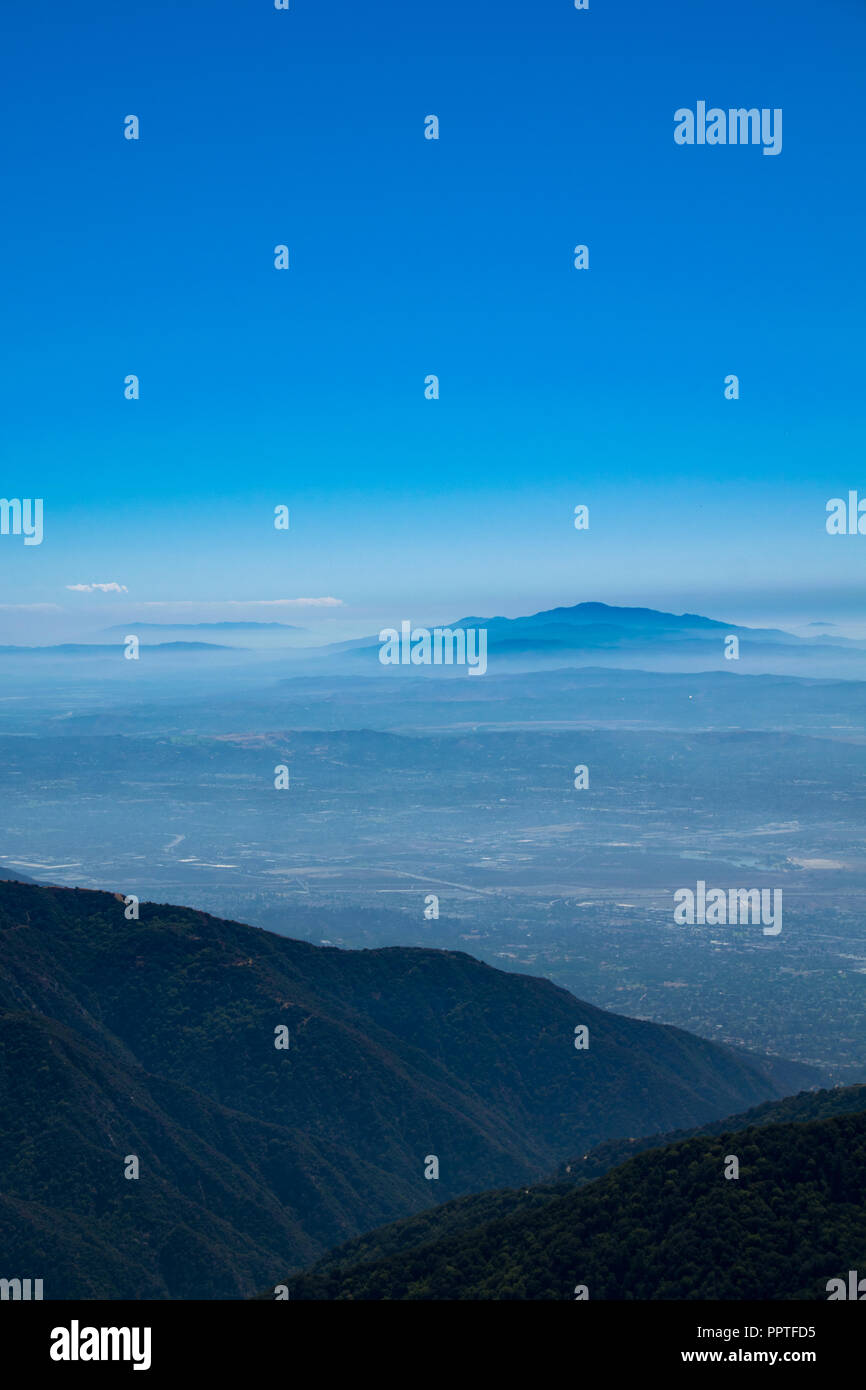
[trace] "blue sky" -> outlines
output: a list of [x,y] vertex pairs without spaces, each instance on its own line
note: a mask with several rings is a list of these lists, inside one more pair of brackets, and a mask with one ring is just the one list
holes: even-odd
[[[859,623],[866,538],[826,536],[825,501],[865,485],[861,118],[866,6],[858,0],[736,0],[726,4],[591,0],[588,13],[556,2],[295,0],[286,14],[268,0],[62,4],[54,0],[10,14],[3,88],[6,351],[1,374],[2,496],[45,498],[45,542],[36,548],[0,535],[0,636],[55,626],[99,625],[133,616],[235,617],[275,617],[274,599],[337,597],[341,608],[281,608],[284,619],[341,635],[389,621],[521,612],[588,599],[704,611],[734,620]],[[674,110],[697,104],[783,108],[784,150],[774,159],[751,147],[677,147]],[[74,593],[67,584],[123,584],[127,593]],[[272,529],[276,504],[292,508],[289,534]],[[590,505],[590,531],[574,532],[574,504]],[[590,271],[573,270],[574,244],[589,244]],[[123,378],[140,375],[141,400],[123,400]],[[290,246],[291,270],[273,270],[276,244]],[[141,140],[122,138],[126,114],[140,116]],[[724,400],[726,374],[740,375],[741,400]],[[423,399],[427,373],[441,377],[441,399]],[[439,142],[422,138],[428,113],[442,122]]]

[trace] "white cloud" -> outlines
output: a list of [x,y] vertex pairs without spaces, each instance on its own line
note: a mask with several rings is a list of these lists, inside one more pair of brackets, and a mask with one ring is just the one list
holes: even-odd
[[88,593],[98,591],[105,593],[128,593],[127,586],[112,581],[107,583],[77,584],[69,584],[65,586],[67,590],[78,592],[86,592]]

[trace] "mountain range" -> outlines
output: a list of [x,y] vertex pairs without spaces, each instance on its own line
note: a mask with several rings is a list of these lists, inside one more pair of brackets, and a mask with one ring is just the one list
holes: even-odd
[[[499,971],[460,952],[411,948],[348,951],[319,947],[184,908],[143,903],[131,920],[122,895],[0,881],[0,1101],[6,1120],[0,1139],[0,1232],[3,1246],[32,1277],[45,1277],[45,1298],[222,1298],[252,1295],[280,1271],[302,1269],[350,1237],[466,1193],[536,1182],[568,1159],[603,1142],[702,1124],[814,1082],[811,1069],[730,1050],[681,1031],[600,1011],[544,979]],[[424,1178],[431,1155],[439,1159],[439,1180]],[[588,1028],[588,1050],[574,1047],[578,1027]]]
[[140,630],[177,631],[196,631],[203,630],[226,631],[249,631],[306,632],[305,628],[276,621],[221,621],[188,623],[182,622],[142,622],[135,619],[126,623],[113,625],[105,629],[106,632],[117,633],[136,632]]
[[[862,674],[866,669],[866,642],[824,633],[803,638],[776,628],[755,628],[688,613],[677,615],[646,608],[609,605],[597,602],[584,602],[513,618],[468,616],[442,626],[487,631],[487,657],[491,667],[521,670],[592,664],[638,667],[649,670],[697,670],[735,668],[742,670],[827,675],[838,673]],[[342,652],[347,659],[377,659],[381,644],[376,636],[323,648],[321,652]],[[736,636],[740,648],[736,658],[726,655],[726,639]]]
[[[486,632],[488,671],[501,673],[554,670],[558,668],[598,666],[668,672],[736,671],[740,673],[855,678],[866,678],[866,642],[825,632],[804,638],[777,628],[755,628],[688,613],[677,615],[647,608],[584,602],[513,618],[470,616],[441,625],[453,630],[482,629]],[[188,624],[146,623],[115,625],[105,631],[121,634],[139,629],[164,633],[208,632],[217,635],[245,634],[252,645],[249,649],[215,643],[170,641],[152,645],[177,654],[237,651],[271,659],[276,673],[288,660],[307,672],[342,674],[381,674],[378,634],[332,643],[280,644],[275,640],[282,634],[297,636],[306,630],[286,624],[226,621]],[[63,656],[103,654],[114,657],[115,645],[65,643],[50,647],[0,646],[0,654],[11,657],[45,652]],[[415,676],[430,674],[431,668],[407,665],[389,669],[392,675]],[[445,665],[434,668],[437,675],[454,676],[461,668]],[[733,657],[728,639],[735,636],[740,647]],[[393,621],[396,630],[405,619],[402,614]]]

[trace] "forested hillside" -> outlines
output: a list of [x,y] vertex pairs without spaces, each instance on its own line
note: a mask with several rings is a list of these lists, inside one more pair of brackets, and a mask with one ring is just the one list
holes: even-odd
[[[0,1237],[19,1267],[46,1276],[46,1297],[232,1297],[255,1293],[279,1270],[301,1268],[352,1236],[465,1193],[537,1181],[568,1157],[602,1141],[706,1121],[778,1094],[764,1064],[683,1032],[599,1011],[544,980],[497,970],[461,953],[419,949],[348,951],[319,947],[182,908],[142,903],[139,918],[128,921],[120,895],[2,882],[0,897]],[[574,1049],[575,1027],[589,1028],[589,1050]],[[439,1179],[424,1179],[429,1155],[439,1160]],[[138,1158],[139,1176],[125,1178],[128,1156]],[[274,1047],[283,1026],[287,1048]]]
[[[447,1300],[557,1300],[574,1298],[577,1285],[585,1286],[589,1299],[736,1299],[741,1300],[827,1299],[827,1281],[855,1268],[866,1274],[866,1112],[799,1124],[769,1124],[715,1137],[701,1137],[642,1153],[589,1185],[570,1190],[526,1194],[527,1204],[517,1210],[510,1194],[490,1194],[480,1224],[459,1225],[447,1235],[363,1264],[335,1264],[290,1281],[294,1299]],[[731,1156],[739,1160],[739,1178],[725,1178]]]

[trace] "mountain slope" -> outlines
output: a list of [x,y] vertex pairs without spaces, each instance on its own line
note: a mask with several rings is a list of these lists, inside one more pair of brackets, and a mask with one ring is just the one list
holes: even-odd
[[[446,1235],[362,1264],[331,1266],[291,1280],[292,1299],[413,1300],[572,1299],[577,1285],[587,1286],[589,1299],[827,1299],[827,1281],[866,1265],[866,1111],[803,1123],[766,1124],[715,1137],[703,1136],[641,1154],[583,1188],[526,1194],[520,1209],[491,1193],[480,1224],[462,1224],[456,1211]],[[739,1158],[739,1178],[727,1179],[724,1175],[731,1154]]]
[[473,1230],[481,1240],[481,1230],[487,1223],[538,1209],[603,1175],[648,1149],[663,1148],[696,1136],[714,1137],[764,1125],[802,1123],[866,1111],[866,1084],[851,1087],[801,1093],[689,1131],[651,1135],[643,1138],[607,1141],[563,1165],[546,1181],[524,1188],[498,1190],[472,1194],[363,1235],[333,1250],[292,1283],[308,1297],[332,1297],[334,1288],[348,1290],[361,1285],[365,1276],[359,1265],[388,1262],[405,1253]]
[[661,1147],[702,1135],[714,1137],[748,1128],[783,1123],[801,1123],[853,1113],[866,1112],[866,1083],[853,1086],[803,1092],[755,1107],[742,1114],[734,1115],[689,1130],[664,1133],[636,1139],[605,1141],[578,1159],[574,1159],[557,1171],[555,1179],[576,1182],[590,1181],[647,1149]]
[[[260,1288],[276,1268],[298,1268],[351,1236],[466,1192],[536,1180],[570,1154],[607,1139],[703,1122],[778,1094],[762,1064],[680,1031],[603,1013],[543,980],[496,970],[460,953],[415,949],[346,952],[309,945],[188,909],[142,904],[138,921],[127,921],[120,895],[0,882],[0,1000],[4,1061],[0,1082],[4,1112],[14,1117],[0,1138],[3,1246],[24,1267],[37,1269],[50,1249],[51,1297],[231,1297]],[[578,1053],[572,1045],[577,1024],[590,1027],[590,1050]],[[439,1182],[423,1179],[427,1154],[440,1161]],[[290,1049],[274,1049],[275,1027],[290,1028]],[[122,1176],[128,1154],[140,1158],[140,1178]]]

